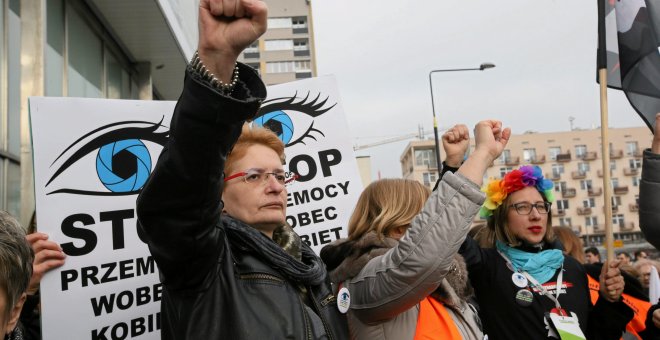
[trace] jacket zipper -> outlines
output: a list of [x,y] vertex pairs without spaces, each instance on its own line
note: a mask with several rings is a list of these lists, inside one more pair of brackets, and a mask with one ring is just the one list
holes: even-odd
[[[314,299],[313,294],[310,294],[310,300],[312,300],[319,316],[323,324],[329,339],[331,340],[333,339],[333,335],[331,330],[328,325],[322,313],[317,301]],[[334,299],[334,295],[330,293],[330,296],[326,297],[321,303],[324,307],[331,301]],[[308,287],[308,292],[311,292],[311,288]]]
[[312,340],[312,336],[310,327],[310,323],[311,323],[305,307],[305,304],[300,296],[300,294],[295,294],[298,296],[302,311],[304,319],[305,324],[305,328],[307,335],[307,339]]
[[250,274],[243,274],[239,275],[239,278],[243,280],[267,280],[274,281],[280,283],[284,283],[284,280],[280,278],[273,275],[261,273],[252,273]]
[[336,301],[336,296],[335,298],[334,294],[330,294],[330,295],[321,301],[321,305],[324,307],[333,302]]

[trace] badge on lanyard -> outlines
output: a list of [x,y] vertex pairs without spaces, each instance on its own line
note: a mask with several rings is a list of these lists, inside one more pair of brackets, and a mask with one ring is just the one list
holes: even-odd
[[516,286],[520,288],[524,288],[528,285],[528,281],[526,277],[522,274],[518,272],[514,272],[512,275],[512,281]]
[[580,329],[578,319],[575,313],[571,312],[570,316],[566,310],[557,308],[553,308],[549,313],[546,313],[546,318],[547,322],[556,335],[558,337],[563,340],[570,339],[581,340],[585,340],[586,338]]
[[339,291],[338,293],[337,304],[338,310],[343,314],[347,313],[349,309],[350,305],[350,295],[349,291],[346,287],[342,287]]
[[515,298],[517,303],[521,306],[526,307],[532,304],[533,300],[533,293],[527,289],[520,289],[516,294]]

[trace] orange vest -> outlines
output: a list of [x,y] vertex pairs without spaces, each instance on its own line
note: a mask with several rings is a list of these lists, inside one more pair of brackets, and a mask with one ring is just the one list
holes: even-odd
[[442,303],[439,302],[431,297],[427,297],[419,303],[420,307],[414,340],[433,340],[446,339],[450,340],[454,339],[459,340],[463,339],[453,319]]
[[[633,319],[626,325],[626,332],[634,335],[637,339],[641,339],[638,333],[644,330],[647,313],[651,306],[650,302],[635,298],[627,294],[622,294],[623,302],[634,311]],[[599,296],[599,282],[592,278],[592,277],[587,274],[592,304],[595,304]]]

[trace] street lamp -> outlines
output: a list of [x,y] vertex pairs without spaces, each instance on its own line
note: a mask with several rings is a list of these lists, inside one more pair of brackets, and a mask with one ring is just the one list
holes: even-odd
[[438,132],[436,115],[434,105],[433,87],[432,78],[433,73],[445,72],[468,71],[482,71],[486,69],[493,68],[496,66],[491,63],[483,63],[477,68],[469,68],[447,69],[441,69],[433,70],[429,72],[429,80],[430,86],[433,115],[433,122],[435,141],[435,151],[437,164],[438,174],[439,177],[442,169],[440,155],[440,149]]

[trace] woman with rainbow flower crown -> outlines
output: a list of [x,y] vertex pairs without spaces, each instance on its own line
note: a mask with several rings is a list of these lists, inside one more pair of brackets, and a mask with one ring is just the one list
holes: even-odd
[[[581,264],[573,258],[563,255],[561,245],[552,234],[551,211],[553,196],[553,182],[543,177],[542,170],[537,166],[524,166],[505,174],[502,179],[489,179],[482,188],[487,197],[480,211],[481,217],[486,218],[489,231],[494,234],[494,244],[482,249],[471,237],[467,237],[459,251],[465,259],[480,311],[485,332],[490,340],[511,339],[619,339],[633,312],[620,300],[624,284],[616,261],[603,266],[600,279],[600,297],[595,305],[591,304],[586,273]],[[458,167],[469,143],[469,134],[465,125],[458,125],[444,133],[443,144],[449,167]]]

